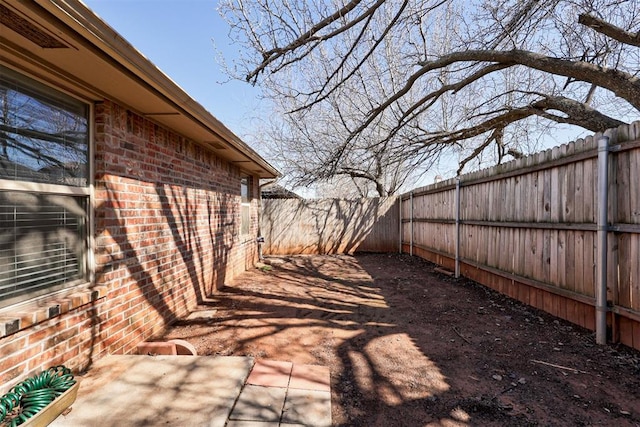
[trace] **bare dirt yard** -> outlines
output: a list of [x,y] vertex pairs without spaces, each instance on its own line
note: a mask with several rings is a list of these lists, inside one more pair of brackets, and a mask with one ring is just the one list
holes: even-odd
[[212,311],[209,318],[182,321],[167,331],[167,337],[190,340],[201,355],[248,355],[260,358],[330,366],[331,372],[333,424],[344,426],[640,426],[640,353],[621,346],[597,346],[593,333],[529,307],[468,280],[458,280],[434,270],[435,265],[405,255],[369,254],[353,256],[300,256],[276,258],[273,265],[245,273],[208,300],[200,309]]

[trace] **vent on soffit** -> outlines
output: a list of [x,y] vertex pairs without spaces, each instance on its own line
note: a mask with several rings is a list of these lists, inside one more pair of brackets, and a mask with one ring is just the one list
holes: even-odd
[[68,46],[36,26],[31,22],[0,3],[0,24],[12,30],[43,48],[68,48]]

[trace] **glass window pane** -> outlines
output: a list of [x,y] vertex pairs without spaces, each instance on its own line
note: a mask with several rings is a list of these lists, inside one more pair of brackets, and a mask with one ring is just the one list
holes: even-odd
[[88,186],[88,106],[83,103],[0,66],[0,179],[6,179],[59,184],[71,186]]
[[250,205],[248,204],[242,204],[241,207],[241,234],[247,234],[249,233],[250,223]]
[[247,177],[242,177],[241,180],[241,199],[243,203],[245,203],[249,202],[249,178]]
[[0,306],[17,297],[27,295],[31,297],[47,292],[70,281],[83,278],[85,274],[84,254],[86,250],[86,198],[82,197],[51,195],[5,191],[0,193]]
[[250,203],[251,195],[250,191],[251,179],[249,176],[242,176],[241,179],[241,224],[240,231],[243,235],[249,233],[250,225]]

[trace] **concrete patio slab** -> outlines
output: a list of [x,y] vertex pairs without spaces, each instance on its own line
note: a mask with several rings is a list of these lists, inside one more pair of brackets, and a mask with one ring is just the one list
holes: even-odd
[[289,362],[266,360],[254,361],[252,357],[176,356],[108,356],[96,362],[85,376],[78,377],[80,384],[77,400],[68,414],[59,416],[51,425],[55,427],[63,426],[87,427],[172,426],[247,427],[322,427],[331,425],[331,400],[329,388],[329,369],[321,366],[293,364]]
[[266,387],[251,385],[246,385],[242,391],[229,418],[231,420],[280,422],[280,420],[287,390],[284,388]]
[[294,424],[317,427],[331,427],[331,395],[329,391],[306,390],[294,389],[289,388],[287,395],[282,418],[283,425]]
[[253,358],[247,357],[170,356],[108,356],[98,361],[81,381],[77,399],[68,415],[58,417],[51,426],[96,426],[109,427],[148,426],[196,426],[223,427],[253,365]]

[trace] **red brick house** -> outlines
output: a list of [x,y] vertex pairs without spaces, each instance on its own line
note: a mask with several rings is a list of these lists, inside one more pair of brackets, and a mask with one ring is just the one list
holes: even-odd
[[105,354],[130,353],[139,342],[149,339],[174,320],[185,315],[231,277],[253,265],[257,258],[259,198],[258,179],[277,177],[277,171],[167,77],[78,0],[40,0],[25,2],[4,0],[0,2],[0,362],[0,391],[6,391],[13,383],[59,362],[80,371]]

